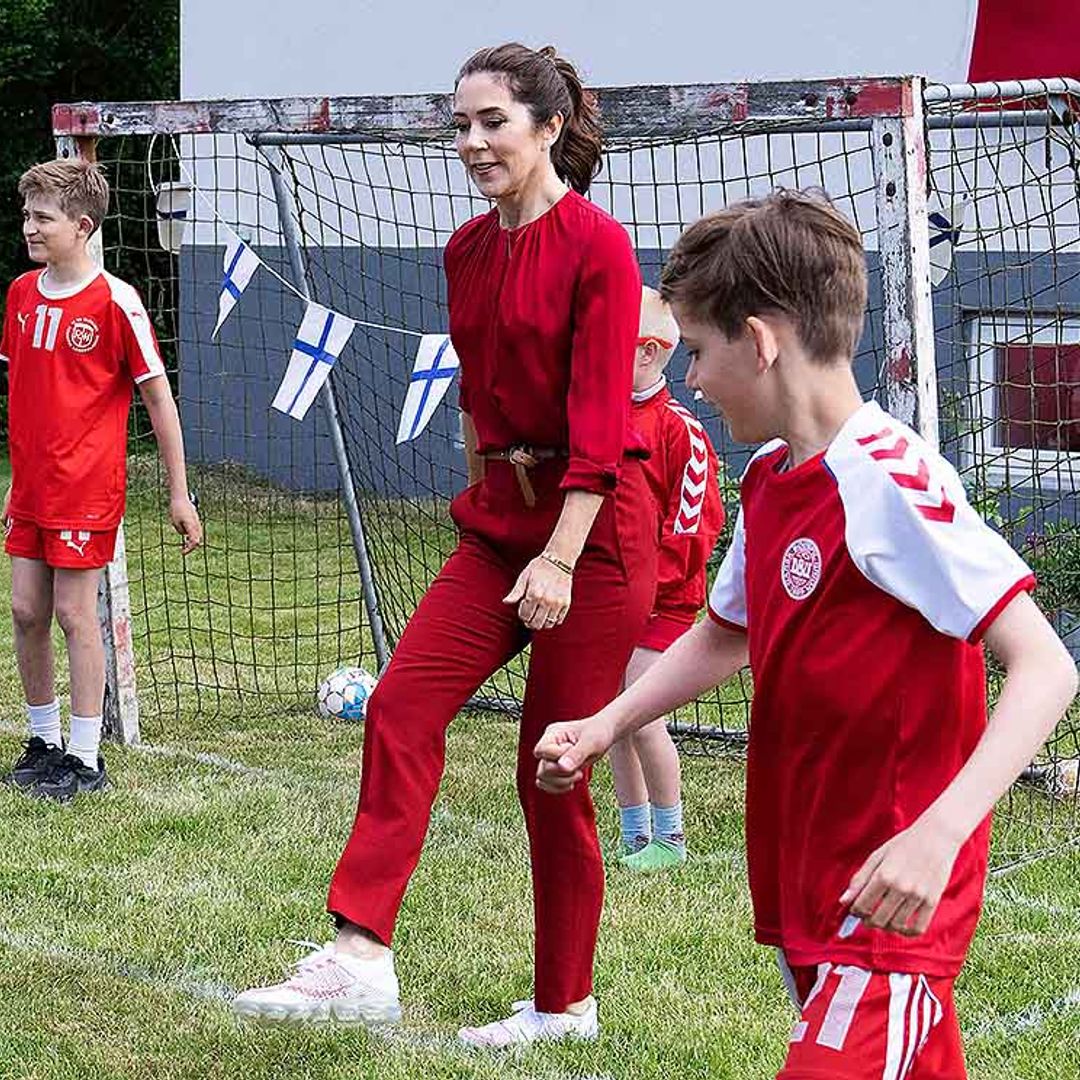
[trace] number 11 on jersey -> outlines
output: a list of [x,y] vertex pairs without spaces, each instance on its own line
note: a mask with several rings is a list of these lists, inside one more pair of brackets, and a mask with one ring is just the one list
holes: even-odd
[[52,351],[55,346],[63,310],[59,307],[50,307],[44,304],[40,304],[35,309],[36,317],[32,344],[34,348],[44,348],[48,351]]

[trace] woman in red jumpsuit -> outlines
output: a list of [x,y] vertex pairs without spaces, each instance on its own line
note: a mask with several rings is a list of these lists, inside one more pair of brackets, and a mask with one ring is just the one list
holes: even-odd
[[532,749],[548,723],[590,715],[614,697],[653,600],[658,532],[635,439],[627,426],[642,283],[627,232],[583,196],[600,164],[600,133],[595,106],[570,65],[547,50],[507,44],[474,54],[459,73],[453,102],[457,149],[476,187],[496,205],[455,232],[445,251],[451,335],[461,366],[460,400],[471,484],[450,505],[460,542],[413,614],[368,706],[358,813],[331,884],[328,905],[340,927],[335,941],[305,960],[286,983],[242,993],[233,1003],[237,1013],[274,1018],[388,1022],[400,1016],[390,941],[403,895],[419,856],[444,764],[445,733],[450,721],[487,677],[531,642],[517,758],[517,784],[529,836],[535,915],[534,999],[501,1020],[458,1033],[467,1044],[486,1046],[571,1037],[596,1037],[598,1012],[591,991],[593,957],[602,903],[603,871],[590,795],[582,785],[567,799],[537,789]]

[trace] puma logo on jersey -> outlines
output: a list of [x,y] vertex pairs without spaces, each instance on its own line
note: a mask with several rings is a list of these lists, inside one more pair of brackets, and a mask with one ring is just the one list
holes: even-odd
[[912,448],[910,441],[903,434],[893,439],[893,429],[887,426],[879,431],[856,440],[859,445],[865,447],[876,446],[869,455],[876,460],[902,463],[895,468],[888,467],[889,476],[900,487],[909,491],[926,494],[929,498],[938,500],[930,503],[914,502],[915,508],[926,520],[950,523],[954,520],[956,507],[947,494],[943,484],[934,484],[940,490],[940,500],[931,491],[931,481],[929,465],[921,456],[915,455],[913,471],[901,471],[906,467],[911,468],[908,458]]
[[85,547],[91,537],[90,531],[82,531],[64,530],[60,532],[60,539],[64,542],[66,546],[77,552],[80,557],[85,557]]

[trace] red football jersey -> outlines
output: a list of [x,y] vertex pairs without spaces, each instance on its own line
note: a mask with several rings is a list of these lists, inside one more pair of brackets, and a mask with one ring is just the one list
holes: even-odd
[[647,480],[662,519],[657,588],[652,614],[693,620],[706,601],[706,564],[724,524],[724,510],[719,492],[717,456],[700,422],[671,395],[662,379],[652,389],[633,395],[632,425],[644,440],[652,455],[643,463]]
[[981,635],[1010,599],[1035,585],[1031,572],[1009,545],[973,512],[954,468],[917,435],[870,402],[851,416],[826,451],[786,471],[787,445],[776,440],[760,449],[744,473],[735,537],[710,594],[710,615],[747,630],[754,684],[747,777],[746,843],[758,941],[782,948],[794,966],[836,962],[882,971],[954,976],[963,962],[980,910],[988,857],[989,817],[961,848],[945,893],[927,932],[915,939],[871,929],[849,918],[837,900],[871,851],[911,824],[947,786],[969,757],[986,726],[986,686]]
[[11,517],[47,528],[75,528],[102,531],[115,527],[123,516],[126,486],[126,438],[133,384],[165,373],[150,319],[135,289],[106,272],[98,272],[90,281],[64,291],[50,288],[45,270],[23,274],[11,284],[7,296],[0,356],[9,366],[9,436],[12,471]]

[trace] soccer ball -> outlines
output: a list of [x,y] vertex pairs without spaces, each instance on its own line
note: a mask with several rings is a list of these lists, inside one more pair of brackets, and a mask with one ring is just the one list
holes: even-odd
[[1070,758],[1044,764],[1032,764],[1021,775],[1021,780],[1043,788],[1052,797],[1060,800],[1080,798],[1080,758]]
[[327,718],[332,717],[352,722],[358,722],[364,720],[368,700],[376,685],[376,679],[363,668],[355,667],[343,667],[334,671],[319,685],[317,693],[317,705],[320,715]]
[[1080,758],[1062,759],[1056,763],[1053,780],[1051,784],[1051,794],[1057,799],[1080,798]]

